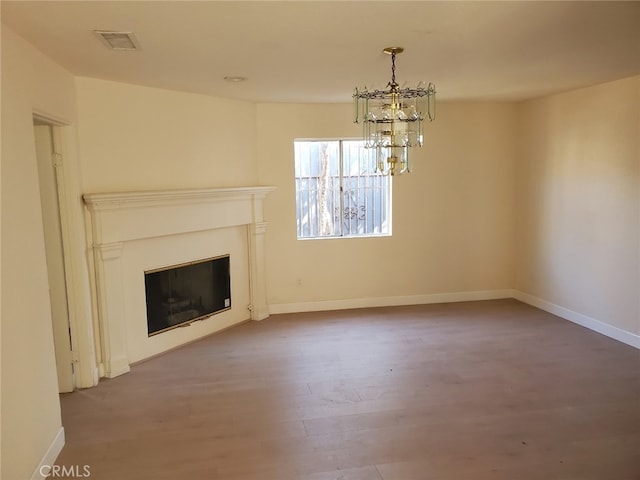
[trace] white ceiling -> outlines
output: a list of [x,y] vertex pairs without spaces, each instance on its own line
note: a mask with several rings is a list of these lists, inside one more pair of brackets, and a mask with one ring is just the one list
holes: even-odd
[[[640,74],[640,2],[545,2],[329,1],[1,1],[1,21],[75,75],[255,101],[294,102],[350,102],[353,86],[367,84],[383,87],[390,78],[390,57],[381,53],[384,46],[403,46],[406,51],[397,57],[396,77],[400,84],[427,80],[436,84],[439,100],[514,100],[525,99]],[[141,46],[140,52],[109,51],[91,31],[99,29],[134,31]],[[224,76],[248,76],[244,83],[225,83]]]

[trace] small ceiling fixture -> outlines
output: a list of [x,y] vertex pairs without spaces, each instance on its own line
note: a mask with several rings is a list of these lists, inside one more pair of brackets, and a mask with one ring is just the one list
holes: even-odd
[[139,49],[139,45],[135,36],[132,32],[113,31],[95,30],[94,32],[103,42],[108,48],[115,50],[126,50],[130,51]]
[[247,77],[241,76],[225,76],[224,79],[225,81],[233,83],[238,83],[243,82],[247,80]]
[[421,82],[414,88],[400,88],[395,76],[395,56],[403,52],[403,47],[386,47],[383,52],[392,56],[392,76],[385,89],[381,90],[376,89],[370,90],[366,87],[360,89],[356,88],[353,95],[354,103],[354,123],[363,123],[363,138],[366,148],[375,148],[377,171],[387,175],[397,175],[411,171],[409,160],[409,148],[423,146],[423,120],[428,118],[431,122],[435,117],[435,84]]

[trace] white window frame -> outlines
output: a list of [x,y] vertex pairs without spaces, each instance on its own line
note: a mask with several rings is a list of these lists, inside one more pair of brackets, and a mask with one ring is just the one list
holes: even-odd
[[[392,177],[383,175],[376,171],[375,155],[371,155],[371,149],[364,149],[364,143],[361,139],[345,138],[303,138],[294,140],[294,170],[296,217],[296,235],[298,240],[387,237],[392,235]],[[333,196],[331,227],[339,227],[331,233],[321,233],[322,227],[318,218],[320,208],[317,197],[319,193],[310,186],[311,179],[316,179],[316,185],[320,180],[320,174],[311,175],[311,171],[315,171],[321,167],[307,163],[307,175],[301,175],[303,168],[300,162],[305,160],[299,157],[301,143],[324,143],[338,144],[338,169],[333,163],[333,175],[329,174],[332,186],[329,190]],[[361,170],[363,161],[369,163],[368,173],[345,175],[344,168],[348,160],[345,153],[345,145],[361,142],[361,145],[350,145],[358,150],[356,163],[350,164],[352,171],[354,167]],[[348,188],[349,193],[356,191],[357,200],[364,200],[364,205],[355,204],[356,209],[350,213],[345,209],[354,207],[345,206],[345,191],[348,181],[353,182],[355,178],[355,188]],[[303,211],[310,215],[312,210],[314,219],[310,222],[302,219]],[[303,209],[304,195],[307,195],[308,207]],[[324,206],[325,214],[329,211],[326,200]],[[307,182],[307,188],[301,188],[305,178]],[[335,180],[337,176],[339,191],[336,191]],[[363,229],[361,221],[365,222],[363,233],[358,232]],[[364,218],[359,216],[360,208],[363,212]],[[368,218],[370,207],[372,217]],[[314,203],[314,210],[309,206]],[[311,162],[310,156],[306,161]],[[316,201],[311,200],[312,195]]]

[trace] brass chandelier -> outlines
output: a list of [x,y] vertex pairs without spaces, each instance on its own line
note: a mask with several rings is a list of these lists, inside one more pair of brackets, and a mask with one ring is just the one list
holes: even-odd
[[409,156],[409,148],[423,146],[423,121],[428,118],[431,122],[435,117],[435,84],[421,82],[414,88],[400,88],[395,75],[395,56],[405,50],[401,47],[387,47],[382,52],[391,55],[392,67],[392,76],[385,89],[381,90],[376,89],[370,90],[366,87],[360,89],[356,88],[353,95],[354,103],[354,123],[363,123],[363,137],[365,148],[375,149],[376,157],[376,170],[386,175],[397,175],[411,171]]

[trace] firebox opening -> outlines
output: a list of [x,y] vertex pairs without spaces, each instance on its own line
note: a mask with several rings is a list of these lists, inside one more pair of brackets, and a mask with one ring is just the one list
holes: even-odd
[[230,260],[229,254],[217,257],[205,259],[165,268],[145,272],[145,285],[147,314],[148,336],[152,336],[165,331],[181,326],[186,326],[195,321],[204,319],[213,314],[231,309],[230,274],[229,266]]

